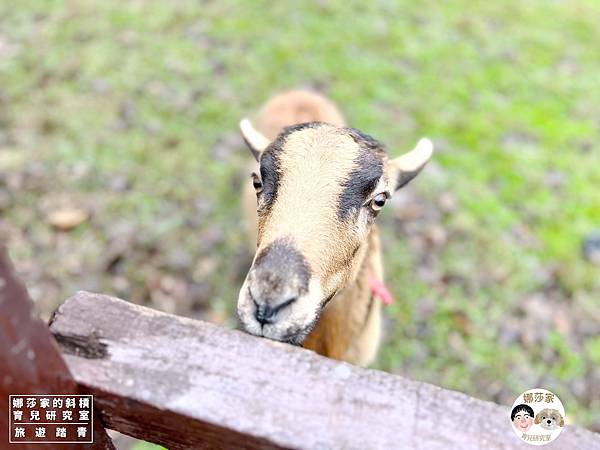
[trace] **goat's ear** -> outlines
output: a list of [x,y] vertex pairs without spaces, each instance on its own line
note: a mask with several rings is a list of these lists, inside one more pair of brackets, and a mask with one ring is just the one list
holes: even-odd
[[392,190],[398,190],[412,180],[423,168],[430,159],[433,153],[433,144],[428,138],[421,138],[413,150],[388,162],[388,179]]
[[260,156],[270,143],[270,142],[266,137],[256,130],[248,119],[244,118],[239,124],[243,139],[246,143],[256,160],[259,162]]

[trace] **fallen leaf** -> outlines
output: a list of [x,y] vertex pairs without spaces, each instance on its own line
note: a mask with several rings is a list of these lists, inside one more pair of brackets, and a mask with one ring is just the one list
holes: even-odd
[[89,218],[88,212],[79,208],[65,208],[53,211],[47,216],[48,223],[54,227],[62,231],[68,231],[78,226]]

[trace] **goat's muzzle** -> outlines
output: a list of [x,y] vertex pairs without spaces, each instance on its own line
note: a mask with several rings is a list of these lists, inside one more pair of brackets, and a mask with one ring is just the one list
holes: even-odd
[[301,342],[308,329],[312,327],[318,313],[317,309],[321,293],[319,288],[313,290],[319,292],[311,292],[311,271],[305,259],[289,239],[278,239],[263,248],[259,251],[242,287],[238,302],[238,315],[245,330],[253,334],[277,340],[296,343]]

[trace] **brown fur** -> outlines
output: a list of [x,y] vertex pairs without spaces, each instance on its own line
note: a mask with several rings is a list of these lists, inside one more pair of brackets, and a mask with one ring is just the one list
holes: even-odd
[[[358,258],[359,264],[355,267],[346,283],[345,288],[339,291],[324,309],[315,328],[304,342],[304,347],[326,356],[360,365],[368,365],[375,358],[380,339],[381,329],[381,305],[379,299],[373,298],[368,282],[369,275],[373,275],[379,279],[383,279],[383,272],[378,232],[375,226],[371,230],[367,240],[360,246]],[[318,94],[302,91],[292,91],[276,96],[263,107],[257,120],[257,129],[270,139],[274,139],[284,127],[304,122],[319,121],[339,126],[345,126],[343,117],[331,102]],[[249,181],[244,191],[244,208],[247,219],[248,227],[255,249],[257,232],[256,195]],[[249,170],[256,171],[258,165],[254,162]],[[314,133],[308,138],[319,139],[318,133]],[[295,223],[289,227],[300,227]]]
[[296,124],[315,121],[323,122],[342,127],[345,126],[345,120],[334,104],[324,97],[318,94],[307,91],[290,91],[274,96],[261,110],[257,122],[257,129],[262,132],[265,136],[271,140],[275,139],[279,133],[284,127]]
[[383,275],[378,230],[374,228],[370,234],[368,242],[364,244],[365,257],[356,278],[349,283],[347,287],[336,295],[325,309],[316,327],[304,343],[304,347],[311,349],[322,355],[360,365],[367,365],[372,362],[376,355],[381,335],[381,305],[379,299],[373,298],[368,281],[369,273],[381,279]]

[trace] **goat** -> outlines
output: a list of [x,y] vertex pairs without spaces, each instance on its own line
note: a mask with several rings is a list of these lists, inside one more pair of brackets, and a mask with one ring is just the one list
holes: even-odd
[[381,245],[375,218],[392,194],[410,181],[420,172],[432,155],[433,145],[427,138],[421,139],[413,150],[395,159],[389,159],[381,143],[355,129],[345,127],[345,122],[335,105],[320,95],[305,91],[290,91],[274,97],[260,111],[256,129],[247,118],[240,122],[242,135],[258,164],[243,195],[249,221],[258,225],[253,229],[256,239],[255,256],[239,294],[237,312],[241,325],[249,333],[311,349],[325,356],[364,366],[370,364],[376,356],[381,336],[381,303],[375,298],[379,292],[374,287],[383,280]]

